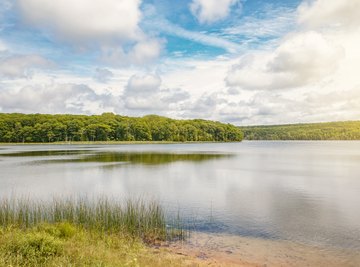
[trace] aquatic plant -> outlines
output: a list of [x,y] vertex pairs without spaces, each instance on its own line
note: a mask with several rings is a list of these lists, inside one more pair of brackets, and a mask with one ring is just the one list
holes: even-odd
[[160,204],[155,201],[147,201],[143,199],[130,199],[122,201],[114,198],[102,197],[91,199],[87,197],[55,198],[50,201],[30,200],[24,197],[20,198],[13,197],[0,199],[0,227],[14,227],[22,229],[28,229],[41,224],[46,223],[53,224],[65,222],[88,229],[111,233],[124,233],[134,238],[140,238],[147,242],[153,242],[157,240],[164,240],[175,237],[182,239],[186,236],[186,232],[181,226],[180,219],[167,225],[164,211]]

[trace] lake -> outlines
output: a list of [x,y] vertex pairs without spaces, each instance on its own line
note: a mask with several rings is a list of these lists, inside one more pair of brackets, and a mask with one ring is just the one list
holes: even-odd
[[278,141],[247,141],[240,143],[139,144],[133,145],[40,145],[0,146],[0,198],[13,195],[44,199],[82,195],[92,196],[105,195],[117,197],[141,197],[159,200],[170,215],[179,213],[188,227],[200,234],[214,234],[218,236],[239,237],[276,243],[281,242],[291,242],[296,245],[291,250],[297,250],[298,246],[307,246],[336,257],[342,265],[360,266],[360,211],[360,142],[332,141],[327,142],[313,141]]

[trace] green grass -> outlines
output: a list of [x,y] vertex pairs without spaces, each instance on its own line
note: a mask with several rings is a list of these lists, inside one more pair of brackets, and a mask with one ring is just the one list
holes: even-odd
[[151,248],[155,244],[159,244],[167,240],[183,240],[188,233],[182,228],[179,216],[170,222],[171,227],[167,226],[165,215],[161,206],[155,201],[146,201],[141,199],[121,201],[105,197],[94,199],[80,198],[56,199],[49,201],[36,201],[23,198],[5,198],[0,201],[0,266],[188,266],[185,261],[168,252]]
[[201,264],[194,263],[194,259],[172,253],[164,248],[156,249],[146,245],[140,238],[129,238],[128,233],[109,233],[105,234],[97,229],[86,229],[78,225],[72,224],[67,222],[50,224],[46,223],[24,229],[14,226],[4,227],[0,227],[0,266],[26,266],[30,267],[55,266],[99,266],[103,267],[118,266],[122,266],[137,267],[141,266],[164,267],[172,266],[176,267],[185,266],[201,266]]
[[167,226],[164,212],[161,206],[155,201],[135,200],[129,200],[121,201],[105,197],[101,197],[96,199],[90,199],[86,197],[79,198],[55,199],[51,201],[32,201],[25,198],[0,199],[0,227],[16,227],[20,229],[27,229],[44,223],[48,223],[52,224],[66,222],[87,229],[110,233],[125,233],[134,238],[140,238],[146,242],[153,242],[157,240],[163,240],[170,239],[174,237],[181,239],[185,237],[185,232],[181,227],[180,219],[175,224],[179,229],[171,228],[167,230]]

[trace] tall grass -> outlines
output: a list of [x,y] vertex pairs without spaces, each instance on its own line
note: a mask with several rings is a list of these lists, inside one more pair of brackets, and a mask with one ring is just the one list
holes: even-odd
[[147,201],[140,199],[134,200],[134,199],[122,201],[106,197],[102,197],[94,199],[90,199],[86,197],[72,198],[55,198],[51,201],[41,201],[13,197],[0,199],[0,227],[7,227],[12,226],[24,229],[27,229],[43,223],[58,223],[67,222],[85,229],[89,229],[112,233],[117,232],[121,232],[135,238],[140,238],[147,242],[152,242],[158,240],[164,240],[175,237],[182,239],[185,237],[185,232],[181,227],[180,223],[175,224],[177,229],[173,227],[168,229],[163,208],[155,201]]

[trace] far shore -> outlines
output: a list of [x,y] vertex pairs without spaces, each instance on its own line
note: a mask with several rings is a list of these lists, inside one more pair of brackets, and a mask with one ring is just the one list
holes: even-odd
[[[30,142],[28,143],[16,142],[0,143],[0,146],[4,146],[25,145],[23,146],[30,145],[119,145],[140,144],[190,144],[203,143],[201,144],[208,143],[234,143],[234,142],[230,142],[208,141],[156,141],[77,141],[65,142],[61,141],[63,142]],[[240,143],[240,140],[239,142],[235,142],[236,143]]]

